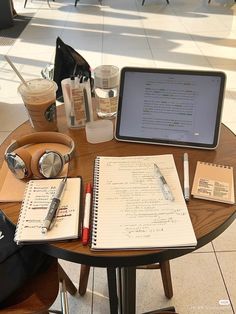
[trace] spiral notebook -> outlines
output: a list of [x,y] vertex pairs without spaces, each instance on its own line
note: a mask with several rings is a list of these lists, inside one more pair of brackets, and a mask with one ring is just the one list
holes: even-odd
[[19,217],[14,240],[19,244],[23,243],[46,242],[50,241],[71,239],[78,238],[80,234],[80,216],[81,184],[81,180],[80,176],[75,178],[68,178],[66,185],[60,204],[59,208],[53,228],[44,234],[42,232],[43,221],[47,214],[49,206],[62,179],[49,179],[31,180],[27,183]]
[[232,204],[235,204],[234,184],[233,167],[224,165],[210,163],[198,161],[195,172],[192,190],[192,195],[196,198],[221,202]]
[[[93,204],[92,215],[91,250],[138,249],[163,248],[175,248],[194,247],[197,243],[193,228],[185,201],[183,195],[174,160],[173,155],[158,155],[156,156],[109,157],[97,157],[95,161],[94,174]],[[159,167],[169,186],[174,196],[174,201],[166,200],[155,172],[154,162]]]

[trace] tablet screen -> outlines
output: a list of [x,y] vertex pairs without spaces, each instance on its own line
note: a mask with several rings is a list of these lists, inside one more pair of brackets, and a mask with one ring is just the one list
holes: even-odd
[[126,67],[121,70],[120,92],[117,117],[116,136],[117,140],[123,140],[171,145],[200,147],[212,149],[217,146],[219,134],[225,81],[225,76],[223,72],[205,71],[164,70]]

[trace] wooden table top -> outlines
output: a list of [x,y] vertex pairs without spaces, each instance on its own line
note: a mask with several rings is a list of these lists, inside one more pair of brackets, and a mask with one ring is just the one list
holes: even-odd
[[[75,158],[70,162],[68,175],[73,177],[78,175],[82,176],[84,187],[87,182],[93,182],[93,170],[94,160],[96,156],[121,156],[146,155],[173,154],[181,184],[183,184],[183,152],[189,153],[190,181],[190,187],[192,186],[193,178],[197,161],[209,162],[227,165],[232,165],[234,168],[234,178],[236,169],[236,137],[226,126],[222,125],[219,144],[216,150],[204,150],[200,149],[133,143],[119,142],[114,139],[105,143],[95,144],[91,144],[86,141],[85,129],[76,129],[72,130],[67,128],[65,114],[63,106],[58,106],[58,124],[59,132],[67,134],[74,139],[76,146],[76,151]],[[187,249],[149,250],[126,251],[92,252],[87,246],[83,246],[80,240],[40,245],[40,248],[51,255],[74,262],[102,267],[115,266],[132,266],[148,264],[177,257],[186,254],[193,250]],[[188,204],[188,208],[198,242],[196,249],[208,243],[221,233],[232,223],[236,216],[236,206],[222,203],[191,198]],[[28,121],[20,126],[10,134],[0,147],[0,164],[2,164],[5,149],[10,143],[12,139],[20,138],[22,136],[34,132]],[[1,203],[0,206],[11,220],[16,224],[18,217],[21,203]]]

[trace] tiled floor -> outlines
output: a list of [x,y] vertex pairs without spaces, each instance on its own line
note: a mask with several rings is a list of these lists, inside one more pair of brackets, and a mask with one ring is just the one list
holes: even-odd
[[[13,46],[0,46],[0,142],[4,139],[14,128],[27,119],[20,97],[17,93],[18,78],[4,60],[3,55],[8,54],[26,79],[39,76],[41,68],[54,60],[55,44],[56,37],[59,36],[83,55],[93,68],[101,64],[113,64],[121,67],[127,65],[172,68],[212,69],[226,71],[227,80],[223,121],[236,134],[236,6],[233,0],[214,0],[208,5],[207,0],[170,0],[170,5],[166,5],[166,0],[146,0],[145,5],[141,7],[141,0],[104,0],[101,6],[96,0],[81,0],[75,9],[73,0],[55,0],[49,8],[45,0],[29,0],[24,10],[22,0],[14,0],[17,11],[21,14],[34,16],[30,23]],[[159,271],[138,271],[137,288],[137,313],[174,304],[180,314],[200,314],[235,313],[236,305],[236,222],[218,238],[199,251],[171,261],[174,296],[170,301],[164,297]],[[71,313],[94,313],[105,314],[109,312],[106,282],[106,273],[104,269],[94,269],[94,295],[92,308],[92,276],[90,276],[89,288],[86,296],[70,297]],[[74,282],[78,285],[79,265],[62,261]]]

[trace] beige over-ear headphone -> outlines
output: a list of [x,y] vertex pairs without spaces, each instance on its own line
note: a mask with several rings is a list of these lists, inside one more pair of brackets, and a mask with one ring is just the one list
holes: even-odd
[[[70,137],[66,135],[61,133],[51,132],[38,132],[29,135],[23,136],[8,146],[5,152],[5,159],[9,168],[16,177],[16,178],[21,179],[30,178],[32,175],[37,177],[52,178],[58,176],[62,170],[64,165],[69,161],[70,161],[74,153],[75,147],[74,141]],[[23,147],[31,144],[37,144],[39,143],[59,143],[68,146],[69,150],[64,156],[59,152],[50,150],[40,149],[32,155]]]

